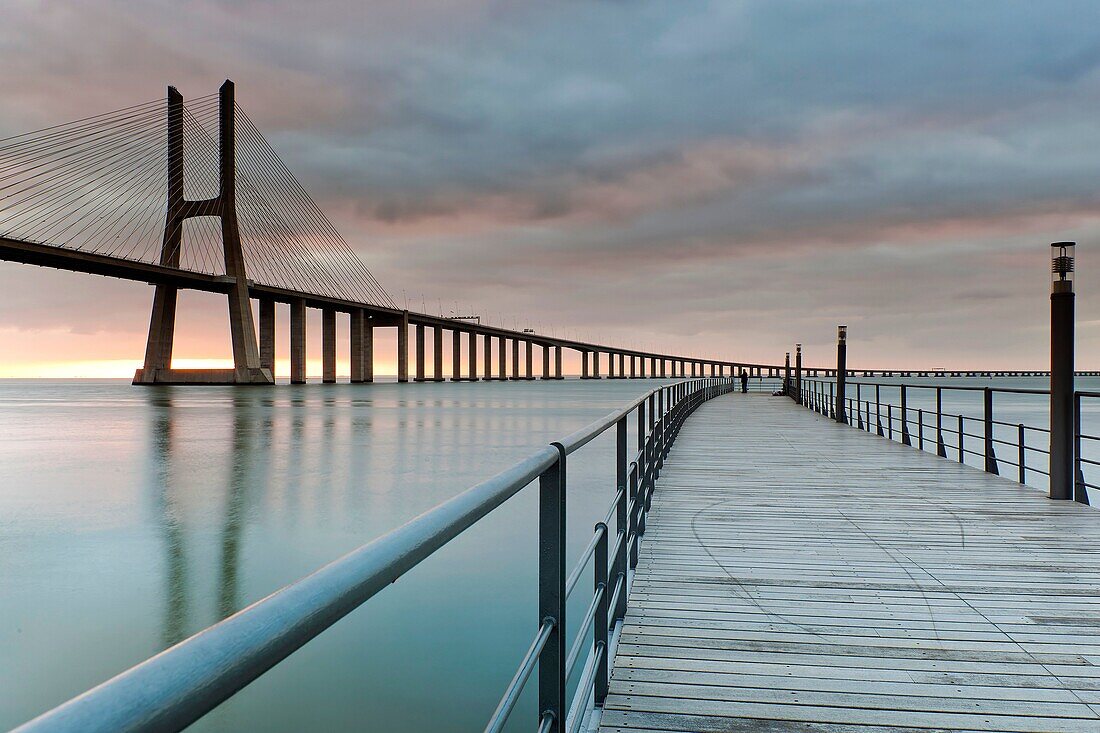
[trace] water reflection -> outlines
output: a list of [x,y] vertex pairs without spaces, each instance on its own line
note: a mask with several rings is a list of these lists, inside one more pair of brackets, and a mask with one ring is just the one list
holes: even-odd
[[173,387],[148,391],[152,413],[150,428],[149,477],[148,485],[154,488],[154,505],[159,519],[158,524],[164,540],[165,558],[164,620],[160,638],[166,648],[185,638],[187,626],[187,567],[184,528],[180,509],[174,498],[171,464],[173,432]]
[[[209,490],[194,474],[194,459],[181,437],[185,409],[194,407],[192,400],[180,400],[175,388],[167,387],[145,392],[151,413],[149,436],[149,480],[164,546],[164,612],[161,638],[165,647],[175,644],[193,632],[190,599],[199,590],[191,587],[192,577],[205,575],[189,568],[188,559],[208,556],[201,545],[209,536],[200,531],[191,535],[191,542],[200,544],[189,552],[186,509],[196,501],[189,493],[207,494]],[[216,550],[216,620],[201,614],[193,622],[198,627],[230,615],[241,607],[240,572],[243,540],[252,488],[267,486],[270,477],[273,419],[270,409],[257,409],[256,395],[238,392],[219,404],[219,408],[229,407],[228,435],[224,436],[229,465],[224,470],[213,474],[225,476],[221,502],[201,502],[211,507],[221,506],[221,517],[207,518],[221,525]],[[207,435],[218,431],[218,415],[205,415]],[[206,461],[216,462],[218,456],[205,456]]]

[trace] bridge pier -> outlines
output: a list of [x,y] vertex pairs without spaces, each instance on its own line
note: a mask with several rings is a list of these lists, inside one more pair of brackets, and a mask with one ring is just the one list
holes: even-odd
[[555,355],[555,380],[563,380],[562,369],[562,347],[558,345],[554,347]]
[[451,381],[461,381],[461,332],[456,329],[452,329],[452,368]]
[[529,339],[525,343],[525,381],[533,381],[535,378],[533,374],[533,344]]
[[445,378],[443,370],[443,358],[444,354],[443,343],[443,337],[444,329],[438,325],[433,328],[433,381],[438,382],[443,382]]
[[421,324],[415,325],[415,374],[414,381],[419,382],[425,382],[425,327]]
[[468,359],[469,373],[466,381],[478,381],[479,379],[477,368],[477,334],[473,331],[467,331],[468,343]]
[[517,382],[520,378],[520,347],[519,340],[515,338],[512,338],[512,364],[511,379]]
[[542,353],[542,373],[541,380],[550,380],[552,379],[550,371],[550,346],[543,344],[541,345]]
[[350,383],[363,383],[363,334],[365,315],[362,309],[353,309],[350,316]]
[[501,382],[507,380],[507,364],[506,353],[507,349],[506,344],[506,339],[504,336],[500,336],[498,346],[498,378]]
[[406,383],[409,381],[408,368],[408,341],[409,319],[409,312],[405,309],[402,313],[397,332],[397,369],[398,373],[397,378],[399,383]]
[[589,374],[588,353],[585,351],[578,351],[581,359],[581,379],[589,379]]
[[322,383],[336,383],[336,311],[331,308],[322,308]]
[[291,303],[290,322],[290,342],[291,384],[306,384],[306,311],[304,299],[298,298]]
[[493,381],[492,372],[492,337],[488,334],[483,335],[483,342],[484,378],[485,381]]
[[275,331],[276,327],[275,318],[275,301],[269,298],[259,298],[259,331],[260,367],[268,369],[274,381],[275,371]]

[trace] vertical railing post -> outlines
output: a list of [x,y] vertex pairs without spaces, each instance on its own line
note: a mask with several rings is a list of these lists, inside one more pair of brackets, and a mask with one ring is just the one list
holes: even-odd
[[876,414],[877,434],[878,436],[883,437],[884,433],[881,417],[881,408],[880,385],[876,384],[875,389]]
[[592,623],[593,645],[593,652],[598,658],[597,668],[594,683],[594,705],[602,706],[607,696],[609,676],[608,643],[609,615],[609,595],[611,587],[608,563],[608,527],[601,522],[595,526],[598,537],[593,560],[593,592],[598,598]]
[[984,441],[985,445],[984,454],[986,471],[993,474],[999,474],[994,445],[993,400],[993,392],[991,388],[984,388]]
[[893,438],[893,422],[892,407],[892,403],[887,403],[887,418],[888,438],[892,440]]
[[566,578],[565,557],[566,523],[566,451],[560,443],[552,443],[558,452],[558,460],[539,476],[539,607],[540,625],[549,621],[553,627],[539,658],[539,722],[551,718],[547,732],[562,733],[565,727],[566,701],[566,605],[565,582]]
[[619,543],[614,560],[614,566],[608,577],[608,594],[614,586],[624,583],[615,607],[612,611],[614,620],[620,620],[625,616],[626,606],[626,593],[625,580],[627,569],[627,556],[630,532],[628,509],[632,489],[630,485],[630,468],[628,463],[627,432],[627,418],[625,414],[617,423],[616,465],[617,469],[617,486],[616,521],[617,535],[621,533],[622,539]]
[[1049,495],[1051,499],[1066,500],[1074,497],[1074,404],[1074,308],[1073,275],[1074,266],[1073,251],[1075,242],[1058,242],[1051,245],[1056,250],[1052,260],[1051,325],[1050,413],[1050,432]]
[[857,382],[856,387],[855,405],[854,405],[857,421],[857,428],[860,430],[864,430],[864,424],[861,391],[861,384]]
[[802,344],[796,344],[796,359],[795,376],[796,392],[799,404],[804,404],[803,386],[802,379]]
[[946,458],[947,455],[943,432],[942,423],[943,414],[942,407],[942,387],[936,387],[936,422],[937,444],[937,452],[938,456]]
[[1025,437],[1025,426],[1022,424],[1018,424],[1018,481],[1022,484],[1026,484],[1026,460]]
[[[629,547],[629,566],[631,570],[637,567],[638,559],[639,515],[641,504],[639,493],[639,475],[640,469],[636,462],[631,464],[631,469],[629,479],[629,493],[632,506],[629,511],[628,522],[628,532],[625,542]],[[623,615],[625,615],[626,580],[624,576],[622,595],[620,602],[623,606]],[[620,619],[624,617],[617,614],[615,618]]]
[[847,423],[845,402],[846,392],[846,347],[847,325],[838,325],[838,332],[836,387],[836,399],[834,413],[834,419],[838,422]]
[[918,407],[918,448],[922,451],[924,450],[923,409]]
[[958,463],[965,463],[965,450],[964,446],[965,436],[964,430],[965,430],[964,418],[960,411],[958,418],[958,434],[959,438],[958,449]]
[[905,385],[901,385],[900,390],[901,430],[901,441],[904,445],[911,446],[912,444],[910,433],[908,427],[907,404],[907,393]]
[[1083,476],[1081,444],[1081,395],[1074,392],[1074,432],[1074,499],[1078,502],[1086,505],[1090,504],[1087,488]]

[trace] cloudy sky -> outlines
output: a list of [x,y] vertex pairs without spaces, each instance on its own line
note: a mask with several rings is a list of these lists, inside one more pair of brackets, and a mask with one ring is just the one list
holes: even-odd
[[[850,363],[859,366],[1041,367],[1047,359],[1048,243],[1078,239],[1080,366],[1100,362],[1100,264],[1097,210],[1100,146],[1100,4],[1093,2],[800,2],[381,0],[326,2],[15,2],[5,2],[0,27],[0,134],[16,133],[159,97],[170,82],[191,98],[213,92],[226,76],[236,81],[238,100],[395,299],[413,309],[474,311],[494,321],[626,345],[744,360],[779,361],[796,340],[805,343],[809,362],[827,363],[838,322],[851,326]],[[141,358],[152,291],[145,285],[0,263],[0,374],[128,374]],[[212,295],[183,298],[177,356],[209,360],[229,356],[223,305]]]

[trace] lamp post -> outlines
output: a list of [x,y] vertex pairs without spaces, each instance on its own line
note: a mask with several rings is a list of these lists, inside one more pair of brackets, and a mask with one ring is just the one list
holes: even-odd
[[800,404],[803,404],[802,389],[802,346],[799,342],[796,346],[795,396],[796,401]]
[[1074,411],[1074,294],[1073,290],[1074,242],[1054,242],[1052,246],[1051,331],[1050,405],[1050,457],[1049,472],[1050,478],[1049,495],[1051,499],[1066,500],[1073,498],[1074,476]]
[[785,363],[783,387],[783,393],[789,397],[791,396],[791,357],[790,352],[785,352]]
[[835,409],[835,421],[846,424],[845,403],[846,381],[846,347],[847,325],[838,325],[838,332],[836,384]]

